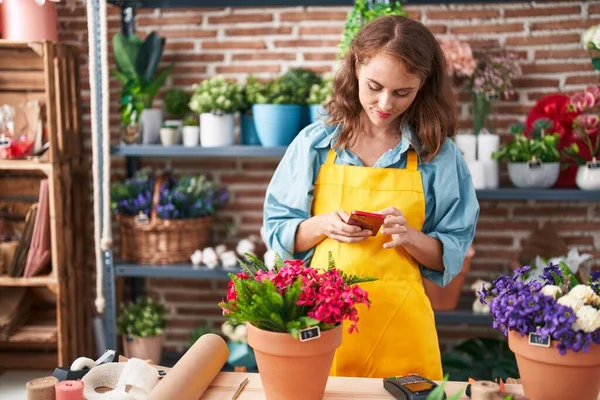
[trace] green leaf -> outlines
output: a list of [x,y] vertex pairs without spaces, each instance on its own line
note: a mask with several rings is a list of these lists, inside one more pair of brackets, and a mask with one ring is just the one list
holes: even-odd
[[561,272],[563,276],[568,282],[568,284],[569,290],[576,286],[580,283],[578,277],[573,274],[570,270],[568,266],[563,262],[561,262],[560,265]]
[[168,75],[171,71],[174,65],[169,65],[157,75],[145,89],[144,92],[146,98],[145,103],[145,108],[151,108],[154,99],[156,95],[160,89],[164,84]]
[[152,81],[157,70],[163,51],[165,41],[159,37],[157,33],[153,30],[145,39],[140,48],[135,61],[135,68],[138,74],[143,81],[143,82],[148,83]]
[[116,33],[113,38],[113,50],[116,63],[120,69],[129,79],[138,80],[138,75],[134,64],[139,50],[139,43],[136,39],[140,40],[135,36],[127,37],[121,33]]
[[592,64],[595,69],[600,71],[600,58],[592,58]]
[[111,75],[113,75],[122,85],[126,85],[128,82],[130,78],[124,73],[116,69],[112,68],[110,70]]

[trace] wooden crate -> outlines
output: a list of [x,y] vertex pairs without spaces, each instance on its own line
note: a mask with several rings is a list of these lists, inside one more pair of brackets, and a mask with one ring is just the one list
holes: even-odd
[[[86,234],[85,217],[88,206],[88,178],[89,166],[83,156],[80,116],[79,64],[77,51],[74,47],[48,42],[13,42],[0,40],[0,104],[17,105],[27,100],[37,99],[42,107],[43,122],[50,149],[42,157],[25,160],[0,160],[0,213],[11,213],[17,218],[31,202],[35,202],[39,192],[39,180],[45,177],[49,180],[52,263],[52,272],[47,276],[28,279],[0,277],[0,286],[14,286],[47,287],[56,300],[56,312],[48,335],[41,335],[39,323],[27,324],[8,342],[0,343],[0,360],[3,368],[24,368],[24,360],[35,359],[43,349],[43,360],[54,360],[54,366],[67,365],[78,356],[92,356],[91,312],[89,271],[86,267]],[[3,197],[5,193],[10,193],[9,199]],[[5,364],[12,360],[15,365]],[[43,320],[46,327],[49,320]]]

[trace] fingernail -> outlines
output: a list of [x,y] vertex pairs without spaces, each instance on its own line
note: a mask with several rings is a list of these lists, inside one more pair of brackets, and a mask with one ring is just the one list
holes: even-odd
[[372,235],[372,232],[370,231],[365,232],[369,235]]

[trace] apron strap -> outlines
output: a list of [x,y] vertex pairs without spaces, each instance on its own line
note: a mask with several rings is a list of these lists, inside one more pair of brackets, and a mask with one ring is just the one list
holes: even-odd
[[335,162],[337,155],[333,149],[330,149],[327,156],[325,163],[327,165],[333,165]]
[[407,151],[407,156],[406,169],[412,171],[417,171],[418,161],[418,159],[417,152],[410,148]]

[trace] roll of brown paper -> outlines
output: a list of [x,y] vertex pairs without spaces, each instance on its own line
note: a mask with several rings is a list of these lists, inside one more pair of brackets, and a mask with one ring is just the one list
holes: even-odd
[[215,334],[205,334],[199,338],[196,342],[183,356],[151,392],[147,400],[162,400],[166,399],[189,400],[198,400],[203,394],[225,364],[228,357],[228,349],[225,341],[219,336]]
[[55,400],[55,386],[58,382],[57,378],[52,376],[37,379],[27,382],[26,386],[27,392],[27,400]]

